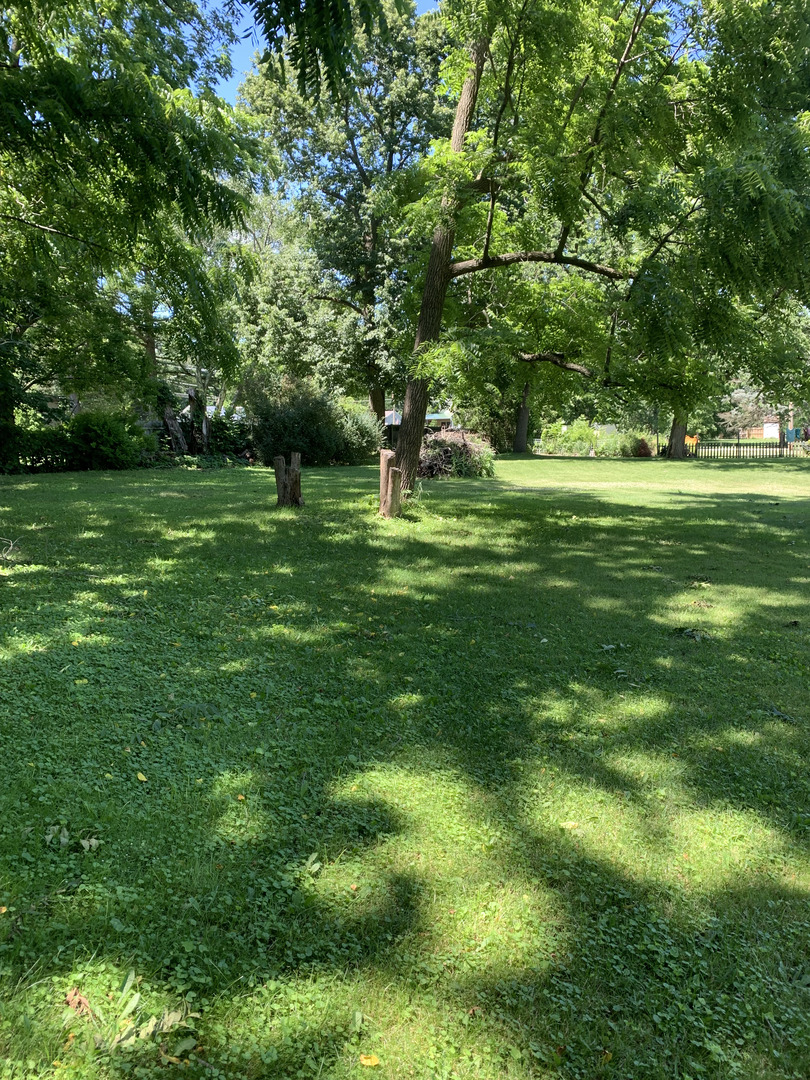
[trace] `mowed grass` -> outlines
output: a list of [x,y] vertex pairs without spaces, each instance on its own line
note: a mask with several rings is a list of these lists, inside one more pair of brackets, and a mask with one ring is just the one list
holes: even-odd
[[495,481],[432,482],[405,518],[385,523],[374,514],[375,469],[305,470],[303,510],[277,511],[272,472],[81,474],[0,479],[0,534],[17,542],[0,566],[0,1077],[385,1078],[806,1078],[810,1072],[810,688],[808,684],[810,468],[801,464],[517,459],[500,461]]

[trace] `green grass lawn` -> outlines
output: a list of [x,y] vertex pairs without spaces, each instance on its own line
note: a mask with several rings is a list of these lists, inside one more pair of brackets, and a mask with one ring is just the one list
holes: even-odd
[[810,638],[810,466],[787,462],[726,463],[505,458],[494,481],[432,482],[405,518],[385,523],[374,514],[375,469],[305,470],[303,510],[277,511],[271,471],[145,472],[0,478],[0,534],[17,542],[0,565],[0,1077],[341,1078],[718,1078],[805,1079],[810,1073]]

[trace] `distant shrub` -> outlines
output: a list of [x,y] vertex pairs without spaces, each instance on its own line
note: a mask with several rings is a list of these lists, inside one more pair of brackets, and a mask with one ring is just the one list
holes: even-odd
[[490,477],[494,475],[495,454],[487,440],[482,436],[459,430],[445,430],[426,436],[421,449],[418,476],[423,478],[448,476],[465,477]]
[[586,419],[580,418],[569,425],[563,425],[560,420],[547,425],[543,430],[539,448],[540,453],[579,456],[588,456],[593,448],[596,457],[649,457],[653,456],[646,439],[638,432],[614,433],[606,434],[594,427]]
[[[453,408],[454,421],[463,429],[478,432],[484,436],[497,453],[512,452],[515,437],[516,421],[520,400],[520,394],[503,396],[494,396],[473,405],[455,404]],[[530,412],[527,434],[527,446],[531,447],[536,433],[536,421]]]
[[540,443],[541,453],[565,455],[587,456],[596,442],[597,434],[588,421],[580,417],[570,425],[564,425],[562,421],[556,421],[547,425],[543,428]]
[[77,470],[118,469],[132,468],[137,464],[143,441],[131,435],[122,417],[100,411],[86,411],[74,415],[64,427],[69,441],[68,468]]
[[381,426],[367,410],[342,406],[306,384],[287,384],[275,398],[266,400],[257,406],[254,440],[259,457],[263,464],[271,466],[276,455],[288,457],[292,451],[300,451],[304,465],[324,465],[334,463],[356,464],[379,448],[381,440]]
[[63,426],[31,430],[26,430],[18,432],[17,445],[21,467],[23,470],[53,472],[62,471],[70,468],[71,444],[67,431]]
[[351,403],[339,405],[341,415],[340,419],[343,438],[343,445],[340,455],[340,462],[349,465],[359,464],[379,450],[383,436],[383,426],[368,408]]
[[263,465],[272,466],[274,457],[297,451],[302,454],[302,463],[309,465],[328,464],[335,460],[342,442],[337,406],[325,396],[304,387],[295,387],[278,398],[264,402],[257,411],[255,431],[256,450]]
[[210,431],[210,453],[240,455],[251,446],[250,431],[250,424],[240,417],[215,415],[209,419]]
[[600,436],[596,444],[596,457],[652,457],[653,454],[645,438],[639,434],[632,433],[615,434]]

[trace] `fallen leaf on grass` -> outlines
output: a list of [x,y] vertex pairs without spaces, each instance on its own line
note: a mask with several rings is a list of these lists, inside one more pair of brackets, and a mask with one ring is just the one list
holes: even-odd
[[568,830],[574,830],[580,828],[580,823],[575,821],[568,821],[560,823],[560,828]]
[[66,1004],[79,1016],[86,1016],[93,1017],[93,1011],[87,998],[76,988],[72,988],[66,995],[65,1000]]
[[370,1055],[360,1055],[359,1060],[360,1064],[367,1067],[375,1067],[380,1064],[380,1060],[376,1055],[372,1054]]
[[137,774],[137,779],[142,782],[147,782],[147,778],[143,773],[139,772]]
[[237,801],[245,801],[245,796],[242,794],[236,795]]

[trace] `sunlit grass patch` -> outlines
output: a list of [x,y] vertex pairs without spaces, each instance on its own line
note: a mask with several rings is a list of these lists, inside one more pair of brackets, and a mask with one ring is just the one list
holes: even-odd
[[809,1056],[810,729],[805,701],[810,659],[804,613],[810,554],[805,473],[798,468],[750,469],[687,463],[521,460],[501,462],[495,481],[433,483],[398,522],[374,514],[375,469],[306,470],[304,509],[277,512],[272,476],[259,469],[218,476],[60,476],[0,481],[3,535],[21,536],[19,556],[0,565],[0,1040],[1,1076],[302,1078],[423,1077],[662,1080],[804,1077]]

